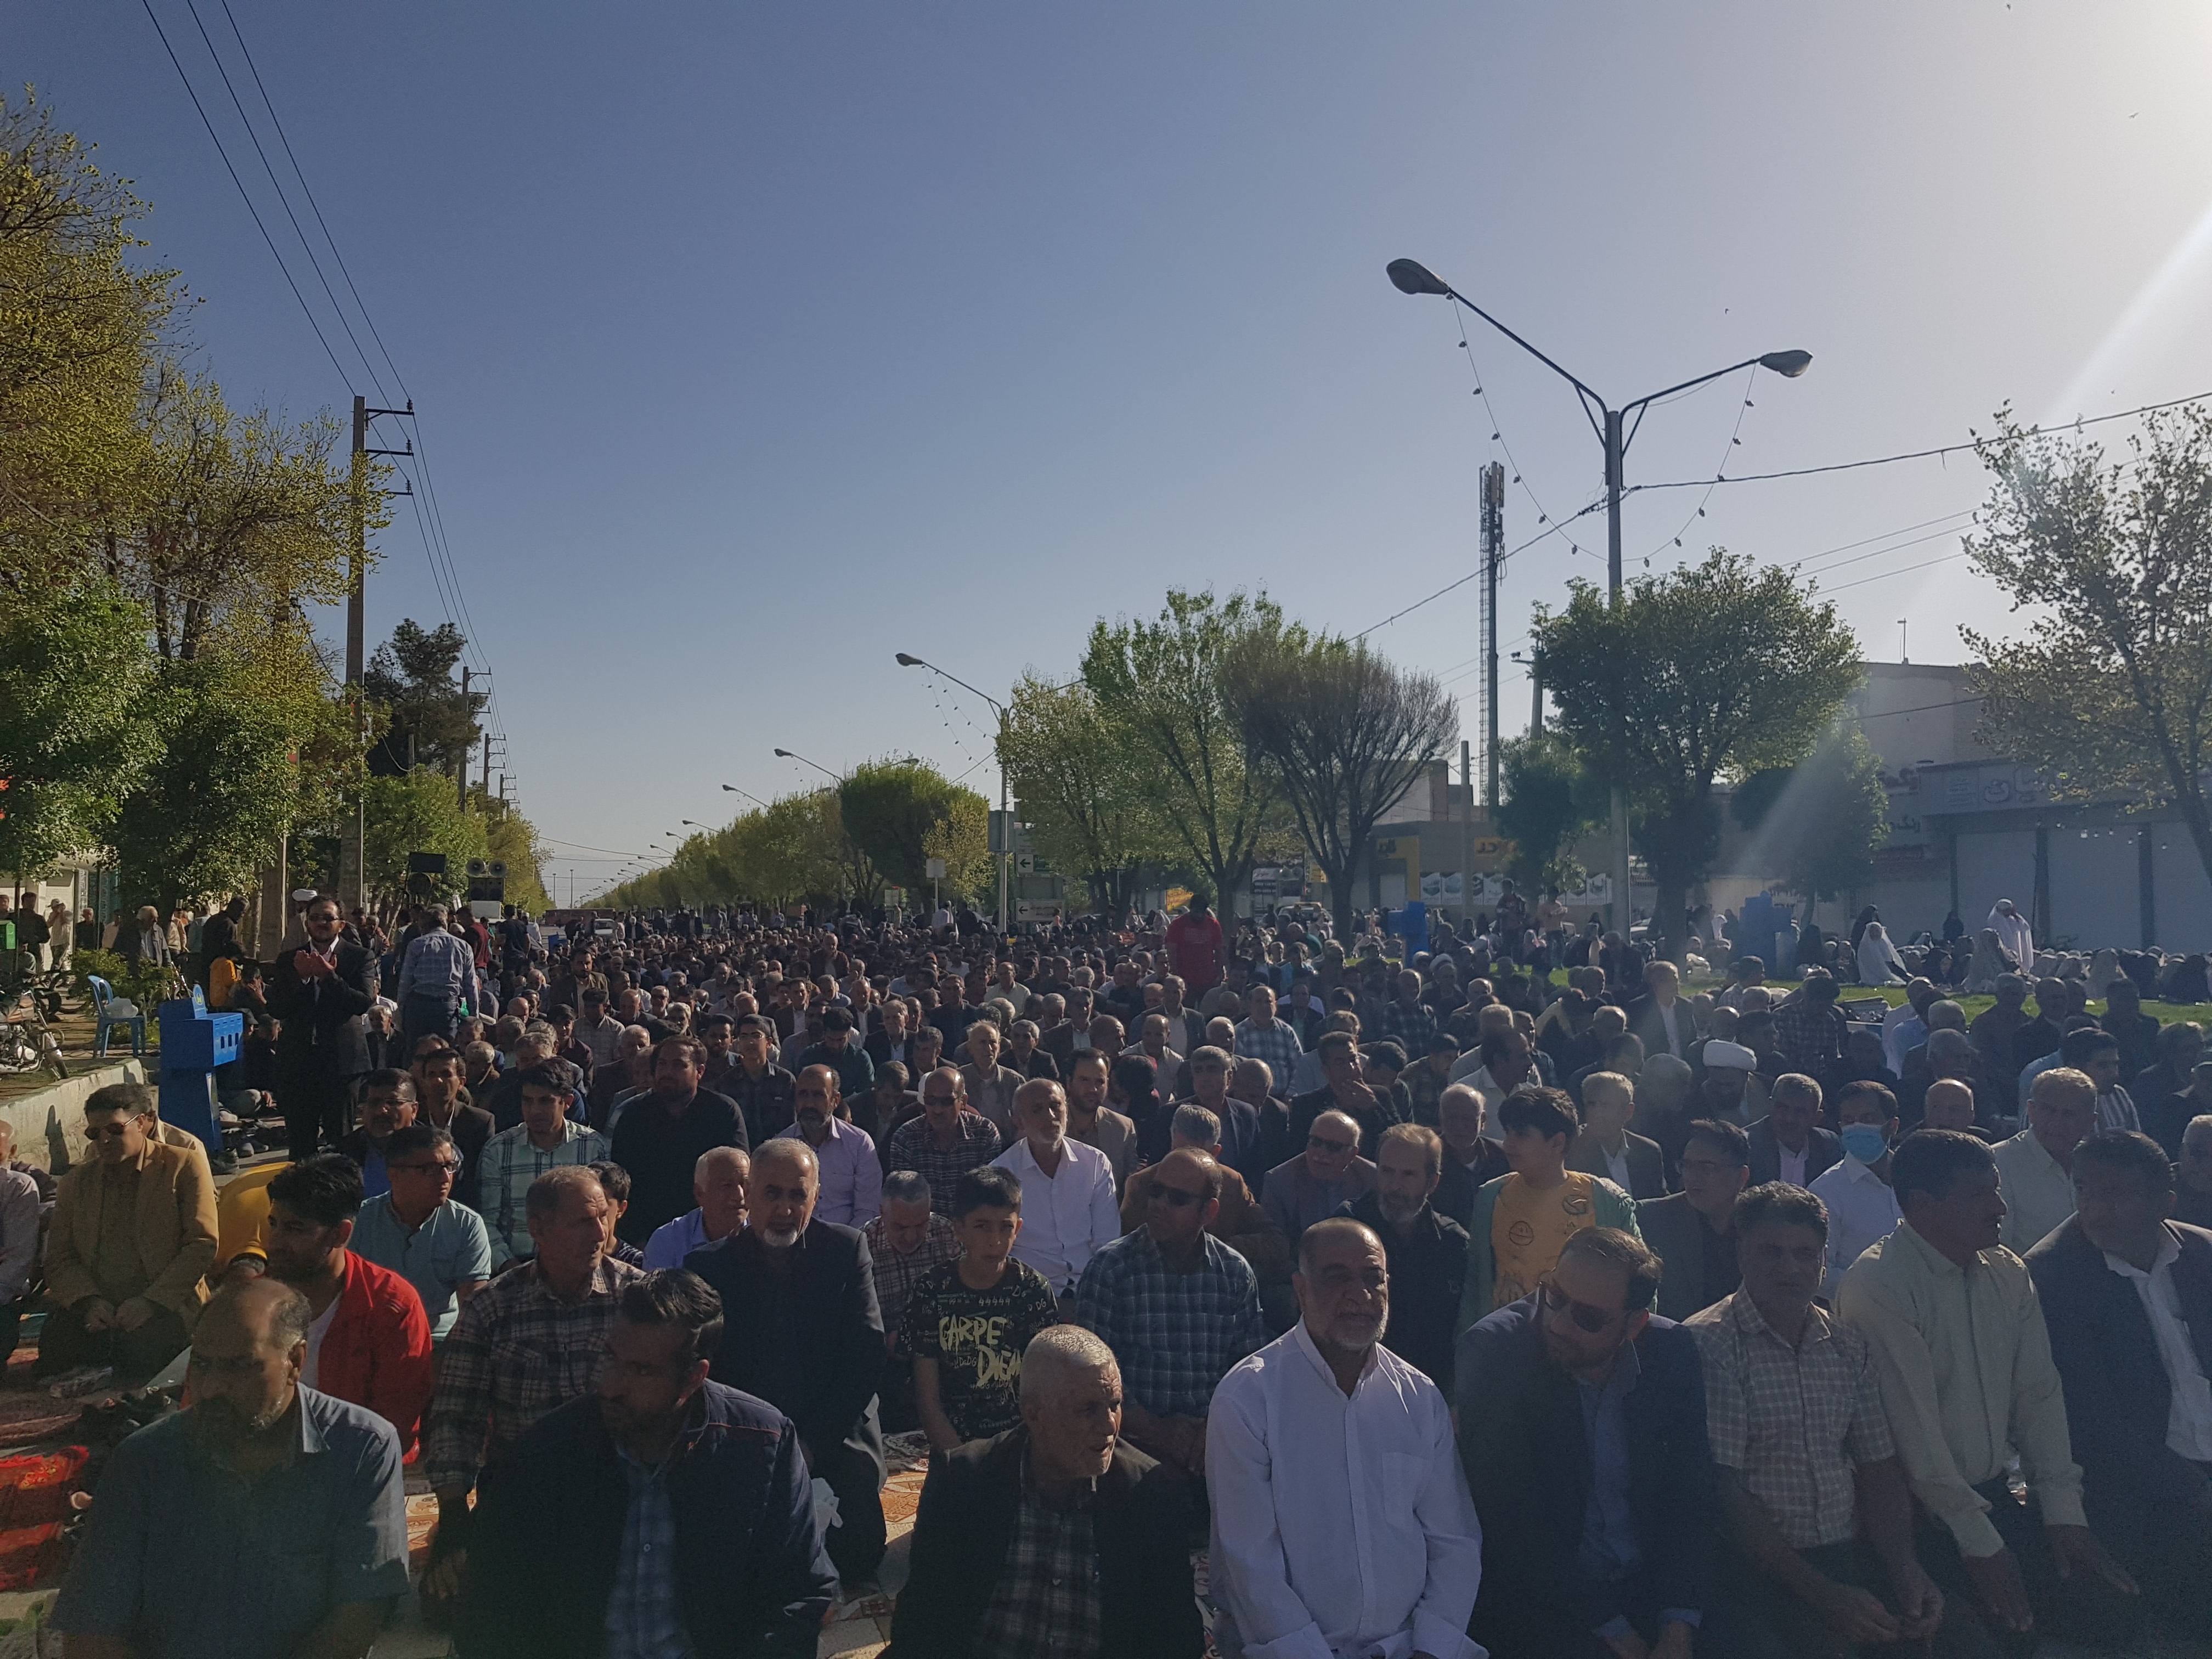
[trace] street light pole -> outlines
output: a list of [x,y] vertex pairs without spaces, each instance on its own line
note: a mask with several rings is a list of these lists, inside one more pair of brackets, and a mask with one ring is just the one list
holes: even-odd
[[[1617,609],[1624,600],[1621,506],[1624,492],[1625,454],[1645,413],[1658,401],[1745,368],[1762,368],[1789,379],[1802,375],[1809,366],[1812,355],[1802,350],[1773,351],[1699,376],[1614,408],[1583,381],[1416,261],[1401,258],[1389,263],[1386,271],[1395,287],[1406,295],[1449,297],[1457,301],[1572,385],[1603,447],[1607,513],[1608,604]],[[1632,931],[1633,917],[1626,793],[1617,783],[1610,789],[1614,915],[1624,939]]]
[[999,700],[927,660],[902,652],[894,654],[900,666],[925,666],[984,700],[998,714],[1000,727],[998,750],[1001,776],[1001,789],[999,820],[1005,828],[1005,845],[999,854],[999,872],[997,927],[1003,936],[1010,927],[1009,887],[1012,857],[1012,827],[1009,783],[1006,758],[1009,732],[1009,710]]

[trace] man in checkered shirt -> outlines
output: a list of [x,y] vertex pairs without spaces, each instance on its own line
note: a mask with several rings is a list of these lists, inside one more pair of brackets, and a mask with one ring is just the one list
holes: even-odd
[[1697,1339],[1706,1384],[1709,1437],[1731,1537],[1745,1566],[1731,1587],[1740,1620],[1764,1635],[1747,1651],[1813,1653],[1925,1639],[1942,1620],[1943,1597],[1915,1559],[1911,1498],[1882,1406],[1874,1356],[1864,1337],[1813,1303],[1824,1271],[1829,1216],[1818,1197],[1777,1182],[1750,1189],[1738,1199],[1733,1221],[1742,1275],[1741,1288],[1684,1322]]
[[465,1306],[441,1352],[436,1384],[425,1424],[422,1470],[439,1500],[440,1522],[422,1593],[430,1604],[448,1603],[458,1590],[466,1552],[470,1495],[480,1466],[501,1455],[544,1416],[593,1389],[623,1286],[641,1277],[640,1271],[604,1255],[611,1220],[610,1203],[594,1170],[565,1164],[543,1174],[530,1186],[526,1202],[534,1259],[495,1278]]
[[1419,972],[1409,969],[1401,971],[1395,979],[1395,998],[1379,1011],[1377,1036],[1397,1042],[1408,1057],[1424,1054],[1437,1028],[1434,1014],[1422,1003],[1423,981]]
[[1243,1256],[1206,1231],[1218,1212],[1223,1176],[1219,1166],[1206,1153],[1184,1147],[1133,1176],[1146,1197],[1146,1224],[1095,1253],[1077,1286],[1073,1318],[1105,1340],[1119,1362],[1125,1394],[1123,1436],[1146,1453],[1203,1479],[1206,1418],[1215,1388],[1232,1365],[1268,1341],[1255,1272]]
[[1291,1092],[1293,1072],[1304,1051],[1297,1033],[1288,1022],[1277,1018],[1274,991],[1263,984],[1252,987],[1247,996],[1248,1018],[1235,1027],[1236,1054],[1241,1058],[1255,1058],[1266,1063],[1275,1082],[1273,1092],[1287,1099]]

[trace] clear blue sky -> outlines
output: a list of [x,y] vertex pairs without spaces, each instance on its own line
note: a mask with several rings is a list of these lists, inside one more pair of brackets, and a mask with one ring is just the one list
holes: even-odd
[[[521,799],[586,890],[613,866],[587,857],[728,813],[722,782],[772,796],[814,775],[769,752],[785,745],[830,767],[911,750],[958,774],[987,753],[988,709],[939,701],[891,653],[921,653],[999,695],[1026,666],[1065,674],[1094,617],[1157,610],[1166,586],[1264,586],[1309,623],[1358,630],[1474,568],[1477,467],[1510,448],[1509,546],[1593,498],[1601,456],[1565,386],[1478,325],[1471,335],[1486,409],[1443,302],[1400,297],[1382,274],[1391,257],[1419,257],[1597,387],[1621,400],[1777,347],[1815,353],[1803,380],[1725,383],[1655,413],[1629,459],[1632,483],[1806,465],[1959,441],[1999,405],[2066,418],[2212,389],[2212,11],[2181,3],[1413,5],[811,6],[354,5],[229,0],[337,241],[419,407],[451,547]],[[235,402],[343,411],[350,394],[302,318],[136,0],[15,0],[6,57],[155,206],[148,236],[201,296],[191,335]],[[1948,554],[1984,484],[1969,455],[1801,482],[1686,490],[1632,498],[1625,537],[1632,573],[1725,545],[1787,562],[1920,526],[1826,578],[1870,657],[1894,659],[1905,616],[1915,660],[1958,660],[1957,625],[2005,626],[2003,605]],[[183,0],[153,3],[359,388],[372,392],[283,222]],[[1444,672],[1477,729],[1474,584],[1372,635],[1393,658]],[[1515,558],[1504,580],[1503,642],[1520,643],[1530,605],[1603,571],[1601,515]],[[370,637],[446,614],[404,501],[369,600]],[[256,112],[217,0],[198,4]],[[1526,723],[1527,685],[1508,669],[1506,726]]]

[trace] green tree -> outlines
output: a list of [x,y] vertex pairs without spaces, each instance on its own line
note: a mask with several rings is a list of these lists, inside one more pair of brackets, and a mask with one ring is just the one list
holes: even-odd
[[526,915],[538,915],[552,905],[543,878],[546,854],[533,825],[515,805],[478,793],[479,807],[484,815],[486,857],[506,864],[505,902],[520,907]]
[[364,780],[365,837],[364,872],[370,894],[386,902],[400,899],[408,892],[407,856],[414,853],[442,854],[449,868],[441,890],[452,894],[463,891],[466,861],[490,856],[487,823],[483,814],[463,811],[453,781],[426,767],[401,776],[372,775]]
[[1249,635],[1231,647],[1222,674],[1225,702],[1236,713],[1253,769],[1272,770],[1291,809],[1306,850],[1326,874],[1339,939],[1352,939],[1352,874],[1370,854],[1374,827],[1404,797],[1430,759],[1445,750],[1457,731],[1456,708],[1431,674],[1399,669],[1361,643],[1285,634],[1275,637]]
[[382,739],[370,753],[370,769],[388,775],[403,775],[414,766],[428,766],[452,774],[469,758],[481,731],[480,716],[489,700],[487,693],[462,690],[454,676],[467,641],[450,621],[428,630],[408,617],[397,625],[390,640],[378,647],[363,672],[365,694],[385,709],[389,724]]
[[30,579],[59,586],[87,568],[100,533],[135,495],[149,451],[139,409],[149,367],[180,295],[174,272],[134,264],[132,225],[146,210],[124,180],[105,175],[92,160],[92,147],[56,127],[52,109],[27,93],[21,100],[0,99],[0,592]]
[[358,501],[368,531],[389,521],[380,485],[386,471],[367,468],[367,495],[357,497],[349,471],[335,464],[337,424],[326,412],[293,426],[264,410],[234,416],[213,380],[164,365],[147,409],[150,453],[128,524],[103,540],[103,557],[108,572],[140,597],[152,614],[155,647],[163,658],[187,659],[196,657],[228,616],[259,620],[343,599],[349,590],[350,547]]
[[144,643],[144,613],[112,585],[88,576],[59,588],[40,582],[26,585],[0,611],[0,872],[37,872],[64,854],[101,847],[119,800],[154,755],[155,735],[136,715],[136,705],[154,668]]
[[1572,844],[1606,820],[1605,789],[1592,778],[1575,747],[1556,731],[1545,729],[1523,738],[1505,740],[1500,744],[1500,769],[1504,798],[1495,811],[1498,828],[1516,846],[1510,873],[1525,890],[1572,884],[1584,873],[1572,858]]
[[1816,902],[1841,897],[1868,885],[1874,877],[1874,854],[1888,837],[1888,801],[1875,754],[1856,721],[1838,720],[1807,758],[1793,768],[1763,770],[1748,775],[1735,790],[1731,806],[1740,823],[1756,832],[1754,866],[1778,868],[1789,891]]
[[[976,860],[988,860],[988,805],[978,793],[951,782],[927,763],[910,757],[866,763],[854,769],[836,791],[843,830],[882,880],[911,889],[927,885],[927,860],[945,856],[951,867],[947,879],[963,890],[972,890]],[[865,891],[856,880],[843,891]]]
[[1630,793],[1636,836],[1658,887],[1656,916],[1672,957],[1682,955],[1688,889],[1705,875],[1717,848],[1720,823],[1711,789],[1717,780],[1795,763],[1810,750],[1858,680],[1856,641],[1829,604],[1821,603],[1792,571],[1754,568],[1749,561],[1717,547],[1702,564],[1632,581],[1617,605],[1590,583],[1576,581],[1563,611],[1538,606],[1532,629],[1538,671],[1559,709],[1559,727],[1600,775]]
[[2063,799],[2131,793],[2147,807],[2171,807],[2181,816],[2209,877],[2212,875],[2212,820],[2203,782],[2212,743],[2212,415],[2201,404],[2147,417],[2126,461],[2107,464],[2100,445],[2026,431],[2007,414],[1980,453],[1996,480],[1966,547],[1975,564],[2033,615],[2025,638],[2011,641],[1965,629],[1961,635],[1983,659],[1969,679],[1984,700],[1983,741],[2045,775]]
[[1173,837],[1227,908],[1264,849],[1284,843],[1293,819],[1267,763],[1256,763],[1224,692],[1223,668],[1232,649],[1249,642],[1299,651],[1307,642],[1304,629],[1285,624],[1280,607],[1265,596],[1170,591],[1157,620],[1095,623],[1080,673],[1113,737],[1149,793]]
[[1133,751],[1103,714],[1093,690],[1080,680],[1062,686],[1048,684],[1031,673],[1016,685],[999,750],[1035,846],[1060,872],[1084,874],[1094,904],[1104,914],[1121,915],[1133,900],[1139,862],[1168,860],[1183,850],[1170,840]]
[[211,655],[161,663],[139,696],[135,714],[155,744],[153,758],[120,803],[110,841],[118,857],[125,901],[168,908],[246,890],[300,817],[302,799],[299,744],[330,719],[332,707],[313,681],[288,690],[238,659]]

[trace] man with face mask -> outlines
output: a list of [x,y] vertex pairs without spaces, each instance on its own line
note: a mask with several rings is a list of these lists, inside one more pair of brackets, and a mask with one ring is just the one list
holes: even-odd
[[1899,1128],[1895,1097],[1880,1084],[1855,1083],[1840,1089],[1835,1100],[1844,1158],[1813,1180],[1809,1189],[1821,1200],[1828,1212],[1827,1258],[1821,1293],[1832,1303],[1845,1272],[1866,1248],[1892,1232],[1901,1217],[1890,1182],[1892,1147]]
[[726,1323],[720,1297],[694,1274],[673,1269],[649,1273],[624,1286],[593,1391],[550,1413],[483,1480],[468,1587],[458,1626],[462,1651],[479,1659],[595,1659],[603,1653],[767,1656],[811,1653],[837,1585],[816,1525],[812,1493],[796,1430],[777,1409],[708,1377]]
[[224,1287],[205,1310],[192,1334],[189,1406],[131,1436],[116,1449],[101,1477],[93,1512],[52,1617],[71,1653],[162,1656],[219,1652],[241,1659],[368,1655],[395,1600],[408,1590],[408,1541],[400,1449],[392,1425],[370,1412],[301,1385],[311,1318],[306,1298],[290,1286],[264,1277]]

